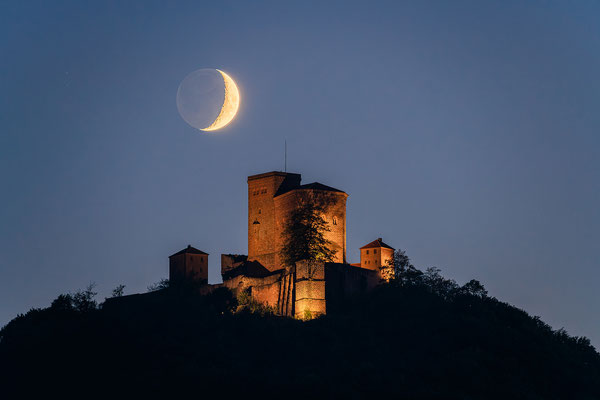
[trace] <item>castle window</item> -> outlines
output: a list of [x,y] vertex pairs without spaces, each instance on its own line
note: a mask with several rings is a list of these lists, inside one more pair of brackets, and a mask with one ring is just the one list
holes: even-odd
[[333,225],[337,225],[337,219],[334,215],[333,220]]
[[377,249],[374,249],[374,254],[377,254]]
[[369,250],[366,250],[366,254],[369,254]]
[[258,214],[261,214],[261,209],[259,209],[258,212]]

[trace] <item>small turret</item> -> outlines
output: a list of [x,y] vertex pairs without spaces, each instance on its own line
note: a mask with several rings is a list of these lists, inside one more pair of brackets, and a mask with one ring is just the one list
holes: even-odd
[[380,237],[375,240],[360,248],[360,264],[361,268],[369,269],[379,271],[382,266],[387,266],[393,259],[394,248],[384,243]]
[[169,281],[174,282],[185,280],[190,280],[202,283],[208,283],[208,254],[189,245],[186,248],[174,254],[169,257]]

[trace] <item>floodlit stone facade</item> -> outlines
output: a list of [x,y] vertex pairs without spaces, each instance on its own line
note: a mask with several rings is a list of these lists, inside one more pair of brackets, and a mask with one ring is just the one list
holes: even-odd
[[387,244],[383,243],[382,238],[378,238],[378,239],[360,248],[360,267],[362,268],[379,271],[382,266],[386,266],[393,262],[393,257],[394,249]]

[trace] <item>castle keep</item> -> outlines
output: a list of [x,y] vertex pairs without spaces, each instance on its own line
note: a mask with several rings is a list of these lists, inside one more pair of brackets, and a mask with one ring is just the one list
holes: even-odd
[[[274,308],[278,314],[302,318],[318,316],[334,309],[348,296],[368,290],[381,282],[380,268],[392,260],[394,250],[379,238],[360,249],[361,259],[359,264],[348,264],[346,258],[346,200],[348,196],[345,192],[316,182],[302,185],[300,174],[273,171],[248,177],[248,255],[221,254],[221,264],[222,284],[208,285],[208,254],[190,246],[170,256],[169,280],[173,282],[183,279],[192,279],[204,284],[202,290],[207,293],[218,287],[226,287],[237,293],[243,290],[248,292],[254,300]],[[323,234],[334,254],[333,262],[319,263],[297,262],[295,267],[284,266],[280,253],[283,243],[283,232],[290,213],[303,202],[317,202],[322,206],[323,216],[329,230]]]
[[335,253],[334,262],[346,263],[346,199],[348,195],[342,191],[317,183],[301,185],[301,175],[279,172],[271,172],[248,177],[248,259],[258,261],[266,268],[271,271],[279,269],[281,264],[279,252],[282,246],[282,234],[287,217],[293,208],[297,206],[300,201],[322,201],[326,206],[324,218],[328,223],[330,231],[325,233],[325,238],[331,242],[331,248]]

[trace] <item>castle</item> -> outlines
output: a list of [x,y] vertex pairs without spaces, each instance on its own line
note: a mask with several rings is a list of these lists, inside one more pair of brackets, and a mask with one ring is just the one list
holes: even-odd
[[[256,302],[272,307],[280,315],[302,318],[318,316],[335,309],[349,296],[369,290],[381,282],[380,268],[393,260],[394,249],[379,238],[360,248],[360,264],[348,264],[346,257],[346,200],[348,196],[345,192],[316,182],[302,185],[300,174],[273,171],[248,177],[248,255],[221,254],[221,266],[222,284],[208,285],[208,254],[191,246],[169,256],[169,281],[174,282],[191,279],[203,284],[202,290],[206,293],[220,287],[227,287],[235,293],[246,290]],[[306,201],[317,202],[322,205],[324,219],[329,230],[323,234],[334,254],[333,262],[319,263],[297,262],[295,267],[283,266],[280,251],[283,244],[282,234],[291,211],[301,203]]]

